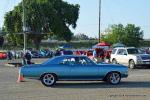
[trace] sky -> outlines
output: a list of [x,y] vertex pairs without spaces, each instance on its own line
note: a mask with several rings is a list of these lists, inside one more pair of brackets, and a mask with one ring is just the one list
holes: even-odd
[[[142,28],[140,29],[144,31],[144,38],[146,39],[150,39],[150,12],[149,14],[150,6],[150,0],[101,0],[102,4],[101,5],[101,32],[103,33],[107,27],[113,24],[120,24],[126,25],[130,23],[130,24],[134,24]],[[99,13],[99,0],[63,0],[73,4],[79,4],[80,6],[80,13],[79,18],[77,22],[77,26],[75,30],[73,29],[71,29],[73,33],[77,34],[79,33],[83,33],[89,36],[90,37],[98,37],[98,30],[99,16],[98,11]],[[13,9],[14,6],[18,4],[21,0],[2,0],[0,4],[0,27],[3,25],[4,15],[7,12]]]

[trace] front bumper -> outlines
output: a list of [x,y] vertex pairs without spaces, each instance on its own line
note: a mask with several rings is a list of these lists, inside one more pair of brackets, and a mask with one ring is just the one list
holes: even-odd
[[150,66],[150,60],[146,60],[148,61],[138,61],[136,65],[139,66]]

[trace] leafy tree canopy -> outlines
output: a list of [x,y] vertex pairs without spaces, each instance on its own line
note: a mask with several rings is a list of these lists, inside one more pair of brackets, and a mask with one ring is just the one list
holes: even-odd
[[2,30],[4,29],[0,28],[0,47],[2,47],[4,43],[4,36],[6,33]]
[[[26,31],[30,31],[28,32],[33,34],[31,34],[27,37],[35,42],[35,44],[39,44],[41,40],[42,40],[44,36],[42,35],[38,36],[38,34],[45,33],[52,33],[58,37],[56,38],[62,39],[68,41],[70,41],[72,37],[73,33],[70,31],[69,27],[72,26],[72,28],[76,28],[76,24],[79,14],[79,9],[80,7],[77,3],[76,5],[70,4],[62,0],[24,0],[25,21],[26,27]],[[16,33],[20,33],[23,31],[22,28],[23,25],[22,20],[23,11],[22,7],[22,3],[19,3],[13,10],[7,13],[6,13],[5,17],[4,24],[5,31],[9,33],[9,34]],[[18,38],[16,35],[16,34],[14,35],[9,35],[16,38]],[[12,40],[14,40],[13,38]],[[23,36],[22,37],[23,39]]]
[[82,33],[78,34],[77,34],[73,36],[73,39],[76,40],[89,40],[89,37],[86,35]]
[[121,25],[123,24],[119,24],[117,25],[115,24],[113,25],[106,30],[106,32],[107,36],[106,34],[103,38],[102,36],[102,41],[105,41],[110,43],[113,44],[120,42],[128,46],[134,46],[136,47],[140,45],[141,41],[142,39],[143,41],[143,32],[140,27],[138,27],[133,24],[128,24],[125,26]]

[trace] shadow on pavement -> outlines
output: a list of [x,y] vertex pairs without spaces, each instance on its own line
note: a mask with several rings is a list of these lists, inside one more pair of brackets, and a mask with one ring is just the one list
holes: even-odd
[[80,88],[84,89],[89,88],[87,89],[92,88],[149,88],[150,90],[150,81],[146,82],[121,82],[121,83],[117,85],[113,85],[103,82],[95,82],[81,83],[55,83],[57,84],[53,87],[55,88]]
[[138,66],[134,69],[150,69],[150,65],[146,65],[148,66]]

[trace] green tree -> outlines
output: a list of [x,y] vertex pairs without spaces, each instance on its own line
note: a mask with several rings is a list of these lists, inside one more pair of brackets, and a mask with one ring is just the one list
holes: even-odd
[[2,47],[4,43],[4,36],[6,33],[2,30],[4,29],[0,28],[0,47]]
[[[76,28],[76,24],[79,14],[79,10],[80,6],[78,4],[74,5],[61,0],[24,0],[25,20],[27,30],[29,34],[28,37],[29,40],[34,42],[35,43],[38,49],[38,47],[42,39],[45,38],[45,35],[53,33],[52,35],[55,35],[58,39],[62,39],[67,41],[67,42],[71,40],[73,34],[69,28],[71,26],[73,27],[71,28]],[[10,35],[11,33],[10,38],[22,38],[21,40],[23,40],[23,37],[23,36],[16,37],[18,36],[14,33],[20,33],[23,31],[22,28],[23,25],[22,20],[22,14],[23,10],[22,7],[22,3],[19,3],[13,10],[7,13],[6,12],[4,23],[5,32],[6,30]],[[14,43],[19,44],[17,45],[22,44],[23,41],[19,42],[17,43],[17,39],[9,39],[12,40]],[[14,34],[16,35],[11,35]]]
[[4,37],[2,36],[0,36],[0,47],[2,47],[4,42]]
[[118,42],[120,42],[128,46],[136,46],[134,47],[140,46],[141,40],[143,40],[143,32],[140,27],[138,27],[133,24],[128,24],[124,27],[122,24],[118,24],[118,25],[115,24],[113,25],[106,30],[107,35],[104,35],[106,36],[102,38],[102,41],[104,41],[108,42],[112,44],[114,44]]
[[89,37],[86,35],[82,33],[78,34],[77,34],[73,36],[73,39],[76,40],[89,40]]
[[140,46],[141,44],[142,39],[143,41],[143,32],[140,27],[137,27],[133,24],[128,24],[125,28],[125,33],[123,43],[126,43],[127,46]]

